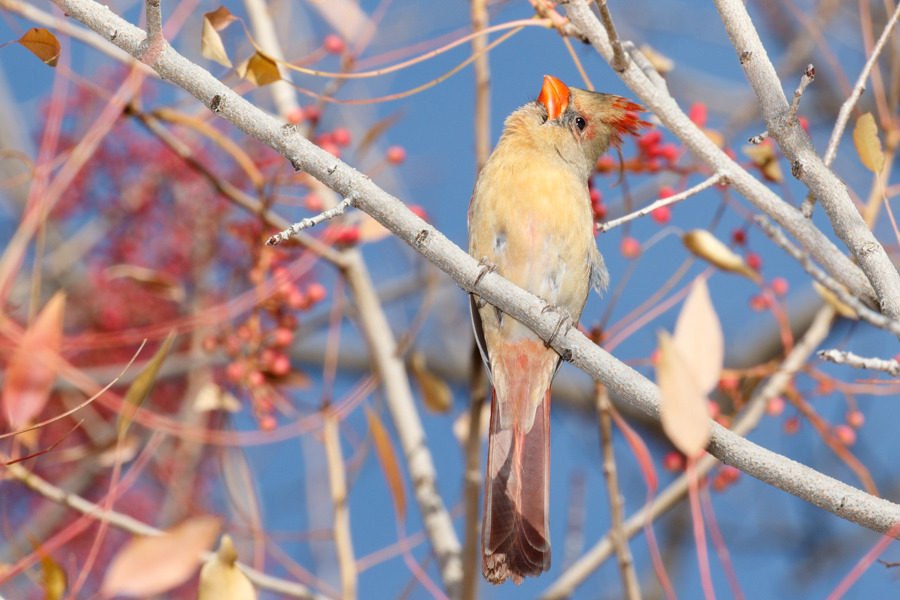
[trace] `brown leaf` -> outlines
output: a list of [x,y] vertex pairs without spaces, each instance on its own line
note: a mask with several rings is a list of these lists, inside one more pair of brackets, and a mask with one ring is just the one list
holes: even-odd
[[220,7],[214,11],[208,12],[204,14],[201,39],[201,52],[204,57],[217,62],[227,67],[231,67],[232,64],[228,57],[221,38],[218,32],[223,30],[231,23],[237,19],[224,7]]
[[405,517],[405,491],[399,465],[391,438],[381,421],[375,412],[367,408],[366,412],[369,425],[369,429],[373,444],[393,500],[398,520],[402,521]]
[[63,321],[65,306],[65,294],[57,292],[47,303],[30,327],[24,332],[20,345],[14,351],[7,368],[0,402],[3,408],[3,414],[12,430],[18,429],[39,415],[46,405],[56,378],[56,369],[54,365],[58,358],[63,338]]
[[[457,417],[452,426],[452,432],[461,446],[465,447],[468,439],[470,423],[471,420],[469,411],[464,411]],[[490,426],[490,406],[484,406],[480,412],[479,436],[482,441],[487,440]]]
[[379,139],[383,134],[401,120],[403,116],[402,109],[397,111],[378,121],[363,135],[356,149],[356,155],[361,158],[366,153],[373,143]]
[[258,86],[263,86],[282,79],[276,63],[273,59],[258,51],[256,51],[250,58],[237,66],[236,71],[239,76]]
[[65,571],[49,556],[45,556],[41,559],[44,591],[45,593],[44,600],[60,600],[64,596],[67,586],[67,579]]
[[184,288],[175,277],[160,271],[129,264],[117,264],[106,269],[105,274],[109,280],[120,278],[130,279],[152,292],[178,303],[183,302],[186,296]]
[[720,322],[711,301],[706,281],[699,277],[694,283],[691,291],[683,306],[676,323],[673,340],[682,357],[686,360],[688,368],[700,392],[708,395],[718,384],[721,374],[724,356],[724,340]]
[[696,457],[709,441],[709,412],[707,396],[700,389],[694,379],[685,359],[669,334],[662,330],[658,336],[660,356],[656,366],[656,378],[660,393],[660,417],[663,429],[676,448],[688,457]]
[[830,290],[826,288],[816,281],[813,281],[812,284],[815,290],[829,306],[830,306],[841,316],[849,319],[858,320],[859,316],[853,308],[844,303]]
[[672,71],[675,65],[674,61],[668,57],[663,55],[647,44],[641,44],[640,49],[651,65],[660,74],[664,74]]
[[257,596],[252,584],[247,577],[236,564],[238,556],[237,552],[230,537],[226,534],[222,536],[219,548],[216,553],[201,569],[198,600],[256,600]]
[[32,28],[16,42],[30,51],[46,64],[52,67],[56,67],[61,51],[61,47],[55,35],[46,29],[40,28]]
[[426,366],[424,356],[418,352],[413,352],[409,359],[409,371],[418,387],[424,403],[427,408],[438,413],[446,413],[451,409],[453,397],[450,388],[444,380],[430,372]]
[[375,242],[390,236],[390,231],[372,217],[366,213],[362,213],[359,219],[358,231],[359,235],[360,242]]
[[853,132],[853,138],[856,149],[863,164],[870,170],[876,174],[880,174],[884,168],[885,159],[878,133],[878,129],[873,116],[870,112],[859,117]]
[[158,536],[136,537],[122,547],[112,561],[106,573],[101,590],[102,596],[109,597],[118,595],[132,597],[145,597],[163,593],[187,581],[200,566],[202,553],[211,549],[220,532],[221,524],[219,518],[203,516],[186,520]]
[[698,229],[685,233],[682,237],[683,244],[693,253],[723,270],[737,273],[745,276],[756,282],[759,282],[759,274],[748,266],[740,256],[736,254],[717,238],[707,230]]
[[125,395],[122,410],[118,417],[117,428],[119,439],[123,439],[137,412],[152,390],[157,378],[159,370],[175,338],[175,330],[169,333],[166,339],[151,359],[134,380]]
[[784,178],[776,152],[774,144],[769,138],[758,145],[749,145],[744,147],[743,151],[760,170],[765,179],[777,183],[782,182]]

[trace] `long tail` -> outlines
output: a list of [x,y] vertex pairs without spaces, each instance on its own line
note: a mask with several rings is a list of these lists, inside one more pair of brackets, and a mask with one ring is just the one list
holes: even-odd
[[535,577],[549,569],[551,561],[548,515],[550,395],[549,388],[536,412],[533,427],[525,434],[515,422],[510,429],[500,429],[496,392],[492,388],[490,433],[485,488],[482,540],[482,566],[485,579],[494,584],[500,584],[510,577],[518,585],[526,576]]

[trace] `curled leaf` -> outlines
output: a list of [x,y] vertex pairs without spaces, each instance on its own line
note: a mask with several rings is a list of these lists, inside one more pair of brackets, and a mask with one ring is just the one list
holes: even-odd
[[737,273],[745,276],[756,282],[759,282],[759,275],[745,263],[743,259],[707,230],[697,229],[684,234],[682,240],[685,246],[693,253],[723,270]]
[[282,79],[276,63],[273,59],[258,51],[256,51],[251,57],[237,66],[236,71],[239,76],[249,81],[257,86],[263,86]]
[[859,316],[854,309],[843,302],[830,290],[822,285],[817,281],[813,281],[812,284],[815,290],[829,306],[830,306],[841,316],[849,319],[858,320]]
[[202,553],[210,550],[219,534],[221,523],[219,518],[204,516],[186,520],[158,536],[136,537],[124,545],[112,561],[105,575],[100,593],[106,597],[118,596],[145,597],[163,593],[187,581],[200,566]]
[[414,352],[410,355],[409,364],[409,370],[420,391],[424,403],[427,408],[435,412],[442,413],[448,412],[452,406],[453,396],[449,386],[445,381],[428,370],[423,355],[418,352]]
[[750,145],[743,147],[743,151],[760,170],[765,179],[777,183],[781,183],[784,179],[783,174],[778,159],[774,143],[770,140],[766,140],[758,145]]
[[660,417],[663,429],[676,448],[688,457],[696,457],[705,447],[710,438],[709,423],[710,416],[706,394],[702,392],[694,378],[686,360],[670,335],[662,330],[658,335],[659,351],[659,359],[656,366],[656,376],[660,394]]
[[63,336],[63,321],[65,306],[65,295],[58,291],[47,303],[30,327],[25,331],[20,344],[11,357],[6,372],[0,401],[5,419],[13,430],[18,429],[41,413],[46,405],[56,378],[56,370],[54,366],[62,344]]
[[383,424],[375,412],[367,408],[366,412],[373,445],[391,494],[398,520],[402,521],[405,517],[405,494],[403,482],[399,465],[391,439]]
[[150,291],[174,302],[183,302],[186,295],[184,288],[176,278],[164,272],[130,264],[118,264],[107,268],[105,272],[106,276],[109,280],[120,278],[130,279]]
[[159,370],[175,338],[175,334],[173,330],[141,372],[137,376],[126,393],[121,413],[118,418],[117,429],[120,439],[124,438],[125,434],[133,421],[137,412],[152,390],[157,378]]
[[217,62],[227,67],[231,67],[232,64],[228,57],[221,38],[218,32],[223,30],[231,23],[237,19],[224,7],[220,7],[214,11],[208,12],[204,14],[201,38],[201,52],[204,57]]
[[858,118],[856,125],[853,131],[853,138],[856,149],[863,164],[870,170],[877,174],[881,173],[884,168],[885,159],[878,133],[878,129],[872,113],[868,112]]
[[720,322],[711,301],[706,281],[701,278],[695,281],[678,317],[673,336],[675,346],[686,360],[688,368],[700,392],[708,395],[718,384],[721,374],[724,356],[724,339]]
[[256,600],[256,592],[252,584],[247,577],[236,564],[238,554],[230,537],[226,534],[222,536],[218,550],[212,558],[204,564],[201,570],[198,600]]
[[56,67],[61,51],[61,47],[55,35],[46,29],[42,28],[32,28],[21,37],[17,42],[31,52],[46,64],[52,67]]

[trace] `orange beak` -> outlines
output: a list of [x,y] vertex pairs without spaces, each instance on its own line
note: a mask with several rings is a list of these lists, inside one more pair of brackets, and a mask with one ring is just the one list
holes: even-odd
[[545,75],[542,89],[537,101],[543,104],[547,108],[549,120],[556,119],[568,106],[570,92],[567,86],[558,79],[552,76]]

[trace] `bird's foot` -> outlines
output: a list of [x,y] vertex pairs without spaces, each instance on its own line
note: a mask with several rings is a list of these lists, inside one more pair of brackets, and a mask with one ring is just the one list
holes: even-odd
[[544,342],[545,346],[549,348],[555,338],[559,335],[564,325],[565,327],[565,332],[561,335],[566,336],[573,325],[573,321],[569,312],[565,309],[554,305],[548,304],[542,309],[542,313],[549,312],[554,312],[559,315],[559,319],[550,338]]
[[498,266],[488,260],[487,256],[483,256],[478,263],[481,265],[481,271],[474,282],[473,289],[478,286],[483,277],[489,273],[498,271]]

